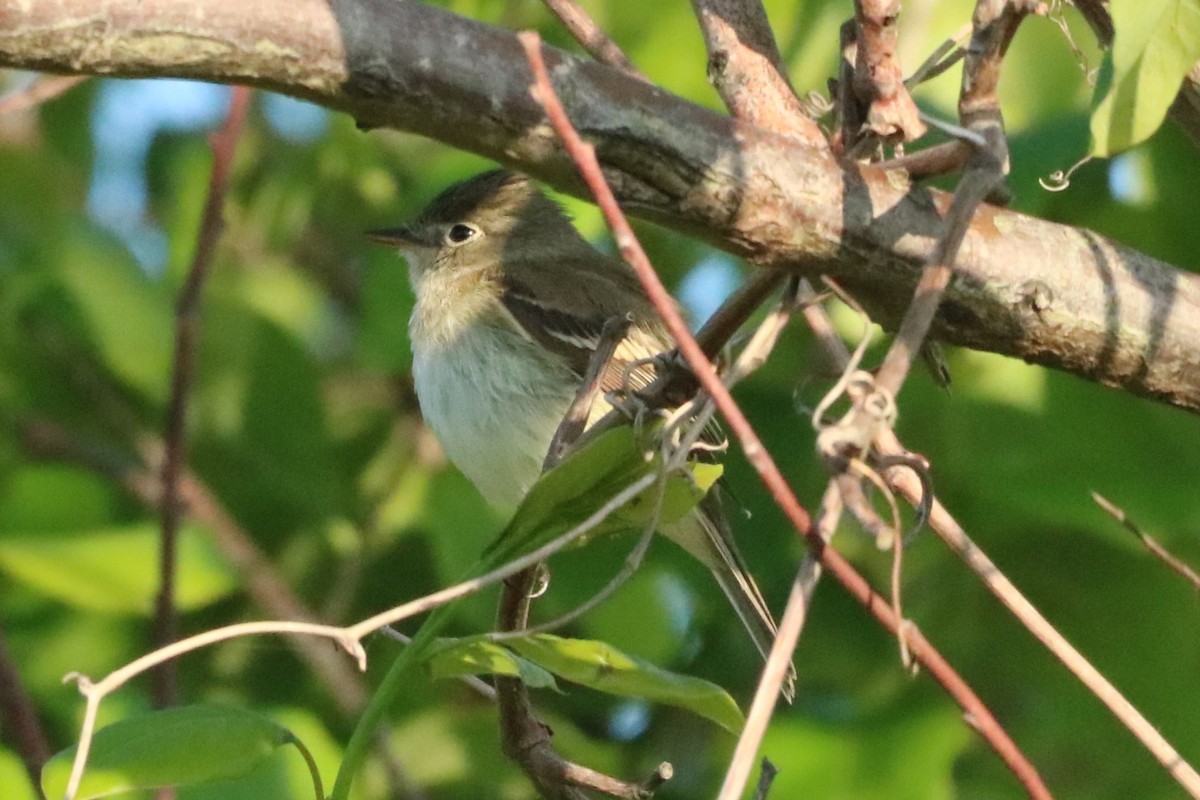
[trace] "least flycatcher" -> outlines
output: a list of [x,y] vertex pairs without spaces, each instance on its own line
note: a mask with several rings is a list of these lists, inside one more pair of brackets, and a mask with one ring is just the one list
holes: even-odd
[[[633,272],[622,262],[598,252],[580,235],[557,204],[541,193],[527,177],[497,169],[449,187],[407,226],[370,233],[372,240],[397,247],[407,260],[416,302],[409,324],[413,355],[413,378],[423,415],[452,461],[493,505],[512,510],[539,476],[553,434],[573,400],[607,319],[628,314],[632,321],[600,383],[603,391],[639,388],[653,379],[653,367],[644,361],[670,349],[668,337]],[[710,569],[765,658],[777,629],[766,603],[738,553],[715,496],[710,494],[694,513],[662,531]],[[591,412],[589,425],[609,410],[609,403],[598,399]]]

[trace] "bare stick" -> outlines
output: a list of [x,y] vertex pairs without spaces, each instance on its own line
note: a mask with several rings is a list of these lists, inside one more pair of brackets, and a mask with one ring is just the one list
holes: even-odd
[[[488,635],[487,640],[493,642],[500,642],[555,630],[571,623],[599,605],[630,578],[640,566],[656,532],[654,525],[649,525],[643,532],[634,548],[626,558],[620,570],[597,592],[585,601],[559,617],[533,626],[516,629],[499,630]],[[658,501],[661,505],[661,492]],[[657,517],[657,511],[651,518]]]
[[[620,798],[639,798],[645,790],[640,785],[623,781],[569,761],[553,748],[551,730],[535,716],[527,687],[520,678],[497,675],[495,679],[502,748],[506,756],[519,765],[543,797],[564,800],[587,800],[580,786]],[[607,320],[576,395],[554,434],[543,465],[544,470],[552,468],[583,432],[603,375],[631,323],[631,319],[615,317]],[[492,641],[529,635],[528,618],[533,588],[537,579],[538,565],[532,565],[504,580],[497,615],[497,632],[490,637]],[[600,602],[633,572],[649,545],[662,499],[665,470],[660,477],[656,511],[624,569],[595,596],[567,615],[534,629],[543,630],[568,622]]]
[[898,392],[933,320],[953,271],[953,265],[974,213],[987,196],[1001,183],[1008,168],[1008,151],[996,92],[1003,58],[1016,29],[1027,14],[1038,9],[1038,4],[1027,0],[979,0],[973,20],[974,31],[965,62],[959,104],[960,120],[967,129],[980,137],[983,144],[967,161],[966,171],[955,192],[946,220],[947,229],[939,239],[915,289],[912,302],[877,375],[877,386],[894,397]]
[[[924,134],[925,128],[904,82],[896,48],[898,38],[897,21],[900,9],[899,0],[855,0],[856,61],[853,73],[853,90],[858,102],[866,106],[863,130],[852,132],[857,136],[868,134],[873,140],[893,144],[913,141]],[[847,149],[854,150],[856,142],[846,141]]]
[[1127,530],[1139,539],[1148,550],[1170,568],[1189,582],[1196,591],[1200,593],[1200,577],[1195,570],[1172,554],[1152,537],[1144,532],[1127,514],[1124,510],[1096,492],[1092,492],[1092,498],[1103,510],[1119,522]]
[[592,354],[580,387],[566,413],[556,429],[544,460],[543,472],[557,464],[584,430],[596,397],[599,391],[602,377],[620,343],[625,336],[632,322],[629,318],[614,317],[604,323],[596,348]]
[[[826,547],[774,461],[686,327],[633,234],[601,172],[593,148],[579,138],[555,94],[540,53],[540,39],[535,31],[519,34],[535,78],[534,93],[595,196],[623,256],[629,262],[688,363],[740,441],[745,456],[759,474],[771,496],[825,568],[895,636],[903,627],[888,605],[837,551]],[[905,630],[910,649],[919,662],[952,695],[977,725],[977,729],[1033,797],[1050,797],[1039,776],[972,690],[914,626]]]
[[782,284],[787,274],[781,271],[769,270],[758,270],[721,305],[698,330],[695,337],[703,352],[711,359],[716,357],[725,345],[741,327],[749,317],[776,288]]
[[906,87],[910,89],[943,73],[965,56],[965,51],[962,46],[972,32],[972,27],[969,23],[965,23],[954,35],[944,41],[930,55],[905,81]]
[[614,41],[608,37],[589,15],[575,3],[570,0],[543,0],[544,4],[560,21],[571,34],[596,60],[614,67],[634,77],[648,81]]
[[[1200,797],[1200,775],[1133,705],[1076,649],[1067,641],[970,538],[940,502],[934,498],[928,524],[1009,610],[1051,653],[1091,691],[1193,797]],[[920,479],[908,469],[889,469],[887,475],[889,482],[913,504],[919,503],[924,492]],[[882,435],[876,444],[878,451],[887,454],[906,452],[890,430]]]
[[[1200,791],[1200,777],[1178,752],[1130,702],[1077,650],[1068,642],[999,569],[997,565],[972,541],[940,502],[930,494],[923,478],[910,468],[887,468],[883,475],[911,504],[929,507],[928,524],[979,578],[989,590],[1070,672],[1076,676],[1189,792],[1195,795]],[[814,303],[803,307],[803,313],[833,365],[841,370],[849,362],[850,354],[844,343],[836,334],[824,309]],[[909,453],[890,429],[875,439],[874,448],[885,457],[907,457]]]
[[[185,471],[180,480],[180,494],[191,516],[209,528],[215,544],[238,572],[255,604],[273,618],[314,622],[319,621],[278,574],[268,558],[207,487],[195,475]],[[113,479],[149,508],[160,507],[161,484],[152,469],[133,462],[124,455],[95,447],[55,424],[44,420],[31,420],[20,423],[23,445],[27,451],[40,456],[65,459]],[[357,714],[365,703],[366,693],[363,681],[328,648],[298,637],[288,639],[299,656],[320,679],[338,707],[348,716]],[[141,447],[149,462],[159,463],[161,446],[156,442]]]
[[761,763],[759,780],[756,786],[754,800],[767,800],[770,789],[778,772],[778,768],[770,761],[764,757]]
[[28,86],[11,92],[0,98],[0,115],[14,113],[28,110],[59,96],[86,80],[89,76],[82,75],[70,76],[46,75],[38,78]]
[[35,705],[25,688],[16,664],[12,658],[7,646],[2,627],[0,627],[0,727],[4,730],[9,741],[13,743],[34,787],[39,784],[42,767],[51,756],[52,752]]
[[66,677],[76,681],[87,702],[79,744],[68,785],[67,798],[71,800],[77,792],[90,747],[100,701],[137,675],[184,654],[215,643],[245,636],[268,634],[304,634],[331,638],[355,658],[360,670],[366,668],[366,654],[361,644],[362,638],[380,628],[426,612],[515,575],[544,560],[595,528],[617,509],[625,505],[651,485],[659,476],[648,473],[627,486],[581,523],[545,545],[487,573],[393,608],[346,627],[287,621],[267,621],[243,623],[217,628],[179,641],[150,653],[114,671],[95,684],[85,676],[74,673]]
[[[186,462],[186,412],[189,390],[193,375],[196,343],[199,332],[199,306],[202,289],[211,267],[217,241],[223,225],[221,215],[235,148],[242,129],[252,92],[249,87],[234,87],[226,120],[219,132],[212,137],[213,166],[192,264],[176,305],[173,367],[167,413],[164,460],[162,464],[161,527],[159,568],[160,586],[155,604],[154,641],[162,645],[176,638],[176,618],[174,604],[177,541],[182,509],[179,493],[179,481]],[[153,694],[156,705],[160,707],[173,703],[177,694],[175,668],[168,665],[155,672]]]
[[[775,709],[780,689],[787,675],[800,634],[807,619],[812,597],[821,575],[821,563],[809,552],[804,559],[795,577],[775,642],[768,657],[747,717],[718,796],[718,800],[736,800],[741,797],[754,765],[756,755]],[[816,527],[824,542],[830,542],[842,512],[840,493],[831,485],[824,494],[816,521]]]

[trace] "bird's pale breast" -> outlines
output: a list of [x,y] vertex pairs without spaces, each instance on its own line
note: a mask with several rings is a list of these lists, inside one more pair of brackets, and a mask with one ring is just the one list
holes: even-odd
[[[410,328],[414,354],[413,377],[423,416],[439,440],[449,459],[471,480],[491,505],[508,510],[517,505],[539,474],[554,431],[571,402],[578,382],[563,362],[497,319],[489,325],[487,307],[481,303],[476,318],[449,319],[445,314],[424,314],[420,298]],[[460,311],[470,306],[459,303]]]

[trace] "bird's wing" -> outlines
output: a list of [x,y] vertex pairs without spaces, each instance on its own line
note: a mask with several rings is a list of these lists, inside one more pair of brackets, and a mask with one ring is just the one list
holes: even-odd
[[[610,318],[625,316],[623,312],[611,304],[569,308],[557,302],[558,297],[550,296],[530,288],[527,283],[509,278],[505,280],[500,304],[524,334],[547,350],[559,356],[577,376],[583,376],[601,340],[604,327]],[[655,379],[656,371],[650,359],[669,349],[660,327],[654,321],[639,320],[635,311],[635,318],[624,340],[619,343],[600,383],[601,391],[635,391],[645,388]]]
[[[559,264],[557,276],[545,271],[527,271],[520,280],[505,276],[500,301],[510,318],[526,336],[562,358],[573,372],[582,378],[601,340],[603,328],[609,319],[629,314],[633,320],[626,336],[618,345],[600,381],[601,392],[636,392],[649,386],[658,375],[653,358],[671,349],[670,340],[636,280],[624,267],[601,272],[568,262]],[[710,420],[701,436],[706,450],[723,450],[728,440],[716,420]],[[634,308],[624,310],[619,304],[632,299]]]

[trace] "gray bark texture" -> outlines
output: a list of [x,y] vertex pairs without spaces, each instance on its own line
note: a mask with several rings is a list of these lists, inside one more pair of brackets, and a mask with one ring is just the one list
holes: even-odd
[[[530,93],[530,71],[515,34],[415,2],[367,0],[0,0],[0,66],[64,73],[136,77],[182,77],[215,82],[248,84],[299,97],[351,115],[363,126],[414,132],[494,159],[582,197],[585,188]],[[730,120],[612,68],[546,46],[545,55],[555,86],[578,130],[592,142],[618,198],[631,214],[691,235],[762,267],[835,277],[881,324],[894,329],[908,305],[924,259],[942,230],[948,194],[911,185],[902,173],[838,161],[827,150]],[[1091,232],[984,205],[973,219],[932,334],[945,342],[1011,355],[1193,411],[1200,410],[1200,278]]]

